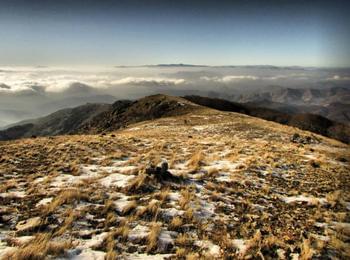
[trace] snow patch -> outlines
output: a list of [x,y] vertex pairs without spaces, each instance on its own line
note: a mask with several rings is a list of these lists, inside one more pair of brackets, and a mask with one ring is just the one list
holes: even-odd
[[52,197],[48,197],[50,198],[45,198],[39,201],[36,205],[36,207],[38,207],[46,205],[50,203],[53,199]]
[[12,198],[22,198],[26,197],[26,195],[25,191],[9,191],[11,192],[1,193],[0,192],[0,197],[5,198],[9,197]]
[[117,173],[115,173],[99,180],[101,184],[102,185],[106,187],[114,187],[112,186],[119,187],[126,187],[129,182],[129,181],[135,177],[134,175],[125,175]]
[[310,205],[313,205],[318,203],[322,204],[322,205],[327,203],[327,201],[325,198],[307,197],[303,195],[297,195],[299,196],[294,196],[286,197],[282,196],[281,199],[283,201],[286,203],[302,202],[306,202]]
[[149,233],[149,228],[145,226],[139,225],[138,225],[133,229],[131,230],[128,236],[129,241],[136,243],[141,241],[147,238]]
[[77,249],[72,249],[74,250],[69,250],[67,253],[67,258],[60,258],[63,260],[63,259],[78,260],[104,260],[105,258],[106,253],[105,252],[97,251],[89,249],[85,249],[81,250]]
[[206,250],[211,256],[216,257],[220,257],[220,250],[221,248],[217,245],[213,244],[211,241],[205,240],[198,240],[200,241],[196,241],[194,244],[202,249]]

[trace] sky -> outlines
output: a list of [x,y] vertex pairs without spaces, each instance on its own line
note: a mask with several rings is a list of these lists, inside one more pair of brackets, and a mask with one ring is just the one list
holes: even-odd
[[132,66],[146,64],[176,63],[216,65],[256,65],[267,64],[281,66],[293,66],[350,67],[350,17],[347,13],[350,5],[347,1],[334,0],[330,1],[315,0],[306,1],[268,0],[264,1],[248,0],[237,1],[203,0],[174,1],[166,0],[76,0],[72,1],[62,0],[0,0],[0,66],[103,66],[126,65]]

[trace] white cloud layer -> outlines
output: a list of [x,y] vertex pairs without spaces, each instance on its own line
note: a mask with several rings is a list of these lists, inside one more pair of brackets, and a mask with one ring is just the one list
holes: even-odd
[[306,88],[324,88],[334,86],[348,86],[350,81],[350,70],[335,70],[292,68],[278,68],[274,69],[255,67],[179,67],[98,68],[69,69],[65,68],[42,68],[0,67],[0,121],[12,122],[24,118],[41,116],[65,107],[73,107],[89,102],[102,102],[111,103],[118,99],[132,99],[157,93],[164,93],[174,95],[203,95],[227,98],[246,92],[254,92],[273,87]]

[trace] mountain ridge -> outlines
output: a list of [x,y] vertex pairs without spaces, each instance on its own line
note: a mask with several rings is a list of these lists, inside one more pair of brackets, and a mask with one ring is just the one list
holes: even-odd
[[42,118],[22,122],[22,126],[17,124],[7,129],[0,131],[0,140],[8,140],[26,137],[37,136],[44,136],[68,134],[90,134],[105,133],[124,128],[131,124],[163,117],[173,116],[177,116],[192,112],[199,109],[208,109],[208,108],[244,114],[287,125],[296,127],[339,140],[346,143],[350,143],[350,127],[343,124],[332,121],[321,116],[309,114],[294,114],[292,115],[267,108],[251,106],[220,99],[195,96],[175,97],[159,94],[132,101],[130,100],[119,100],[112,104],[88,104],[74,108],[61,110]]

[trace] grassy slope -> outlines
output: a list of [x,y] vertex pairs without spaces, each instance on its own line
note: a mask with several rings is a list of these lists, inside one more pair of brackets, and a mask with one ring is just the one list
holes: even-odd
[[[227,256],[242,258],[249,256],[271,258],[296,254],[305,259],[311,256],[334,256],[340,258],[349,257],[349,207],[350,195],[349,146],[317,135],[311,136],[315,143],[305,145],[291,142],[290,138],[295,133],[308,137],[311,133],[240,114],[203,109],[191,114],[143,122],[107,135],[80,135],[18,140],[9,142],[0,142],[1,181],[0,202],[2,206],[0,216],[3,232],[7,238],[5,242],[0,242],[0,250],[8,257],[26,258],[73,253],[72,248],[80,248],[85,255],[93,254],[113,260],[116,255],[145,254],[171,254],[173,258],[194,257],[220,258]],[[155,164],[167,159],[170,172],[183,178],[183,183],[161,182],[143,173],[148,164]],[[31,229],[20,231],[19,221],[39,216],[39,222]],[[24,235],[29,236],[25,242]]]

